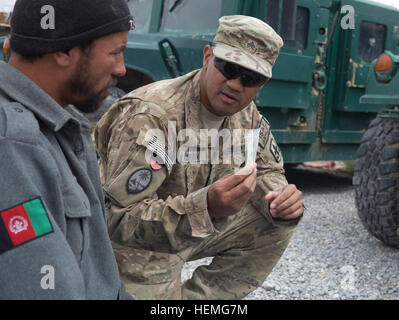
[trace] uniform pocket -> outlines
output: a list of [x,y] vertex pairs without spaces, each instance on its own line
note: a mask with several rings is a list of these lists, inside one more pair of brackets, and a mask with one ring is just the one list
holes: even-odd
[[79,264],[80,264],[84,253],[89,245],[89,231],[87,218],[91,216],[90,205],[88,198],[81,187],[75,182],[70,185],[64,190],[63,195],[66,220],[66,238]]
[[63,194],[65,209],[65,213],[67,217],[72,218],[82,218],[91,216],[90,205],[88,198],[81,187],[76,183],[75,183],[70,186],[68,186],[66,190],[64,190]]

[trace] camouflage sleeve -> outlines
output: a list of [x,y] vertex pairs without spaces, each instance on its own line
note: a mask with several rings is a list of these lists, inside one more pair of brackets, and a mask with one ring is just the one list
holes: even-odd
[[284,165],[282,154],[271,132],[270,124],[265,117],[259,114],[258,110],[254,107],[252,119],[254,128],[260,128],[260,132],[256,164],[257,162],[257,185],[251,198],[250,203],[260,212],[273,224],[277,226],[295,226],[299,219],[288,220],[284,220],[272,217],[269,211],[269,203],[264,200],[265,195],[270,191],[278,190],[288,184],[285,176]]
[[[106,197],[108,226],[111,239],[119,244],[147,246],[150,250],[156,247],[158,251],[162,250],[162,246],[180,247],[189,239],[202,238],[216,232],[207,210],[207,187],[190,194],[185,197],[181,195],[164,199],[159,199],[157,191],[164,181],[172,172],[173,168],[166,149],[167,142],[162,139],[168,135],[165,125],[156,115],[147,113],[136,113],[133,117],[125,122],[123,128],[112,127],[119,134],[109,133],[109,139],[106,153],[101,152],[101,143],[96,142],[100,157],[100,163],[104,192]],[[101,121],[96,129],[95,136],[97,140],[101,135],[102,127]],[[150,113],[155,113],[155,106]]]

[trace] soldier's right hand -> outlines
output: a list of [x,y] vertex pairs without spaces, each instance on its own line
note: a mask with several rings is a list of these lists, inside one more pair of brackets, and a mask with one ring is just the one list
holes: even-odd
[[243,208],[251,196],[255,189],[256,185],[256,162],[241,169],[235,173],[227,175],[213,183],[208,190],[207,197],[208,207],[208,211],[212,219],[213,218],[221,218],[235,214]]

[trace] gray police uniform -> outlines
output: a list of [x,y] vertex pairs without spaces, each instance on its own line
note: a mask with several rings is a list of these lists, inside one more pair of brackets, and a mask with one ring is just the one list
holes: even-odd
[[8,64],[0,62],[0,269],[0,299],[112,299],[131,298],[125,291],[119,277],[117,266],[107,233],[103,200],[96,155],[91,141],[89,124],[80,113],[69,107],[63,109],[32,81]]

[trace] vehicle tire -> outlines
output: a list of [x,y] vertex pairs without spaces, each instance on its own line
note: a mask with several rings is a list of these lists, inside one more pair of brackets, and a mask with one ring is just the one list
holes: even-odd
[[99,109],[92,113],[84,113],[85,116],[92,124],[97,123],[106,112],[116,100],[126,95],[126,92],[121,89],[117,87],[113,87],[109,89],[110,93],[107,98],[103,101],[99,108]]
[[399,156],[399,119],[381,118],[377,116],[370,124],[368,129],[364,135],[357,153],[357,160],[354,169],[353,183],[355,187],[355,201],[359,217],[362,223],[369,232],[378,239],[387,245],[399,248]]

